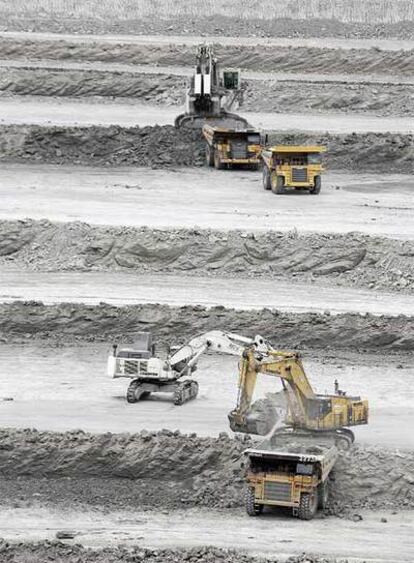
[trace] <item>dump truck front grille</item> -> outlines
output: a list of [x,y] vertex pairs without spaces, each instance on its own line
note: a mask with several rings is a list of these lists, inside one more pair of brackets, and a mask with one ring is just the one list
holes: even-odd
[[241,141],[233,141],[231,144],[231,152],[232,158],[236,159],[240,159],[247,158],[247,145],[245,142]]
[[292,168],[292,181],[295,182],[307,182],[307,169],[305,168]]
[[270,481],[265,481],[264,486],[264,500],[274,501],[289,502],[291,499],[291,483],[282,483]]

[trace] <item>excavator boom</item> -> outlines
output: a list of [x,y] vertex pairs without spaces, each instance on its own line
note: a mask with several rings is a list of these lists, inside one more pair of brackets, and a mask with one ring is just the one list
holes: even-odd
[[286,396],[288,408],[287,412],[286,423],[290,427],[312,432],[329,432],[340,435],[342,439],[353,436],[345,427],[368,423],[368,403],[357,397],[350,397],[342,392],[332,395],[320,395],[315,393],[307,377],[299,354],[273,350],[260,354],[251,348],[245,351],[240,367],[238,400],[236,408],[229,415],[230,426],[232,430],[240,432],[267,434],[271,429],[258,420],[257,415],[249,413],[258,375],[263,374],[277,377],[281,379]]

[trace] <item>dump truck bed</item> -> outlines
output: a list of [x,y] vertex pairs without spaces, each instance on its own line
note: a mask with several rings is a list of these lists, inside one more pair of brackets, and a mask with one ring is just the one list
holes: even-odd
[[261,442],[257,447],[246,449],[245,454],[249,457],[268,459],[284,459],[293,461],[313,463],[320,463],[323,468],[331,468],[338,458],[339,452],[332,438],[322,436],[312,436],[288,434],[277,434]]
[[274,153],[321,153],[326,152],[326,147],[318,145],[275,145],[273,146],[269,146],[264,149]]

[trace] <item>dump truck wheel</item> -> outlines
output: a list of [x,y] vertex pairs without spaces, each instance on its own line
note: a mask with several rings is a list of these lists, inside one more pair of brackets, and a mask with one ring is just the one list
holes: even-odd
[[224,164],[221,161],[220,156],[217,150],[215,150],[214,155],[214,165],[217,170],[220,170],[224,168]]
[[313,195],[316,195],[320,193],[321,189],[321,178],[320,176],[316,176],[314,179],[314,187],[310,189],[310,193]]
[[214,166],[214,154],[209,145],[207,143],[205,153],[206,162],[207,166],[212,167]]
[[346,437],[344,436],[340,436],[335,439],[335,444],[338,450],[342,451],[346,451],[350,449],[351,445],[351,441]]
[[271,188],[272,192],[279,195],[285,193],[284,177],[282,176],[277,176],[273,173],[271,176]]
[[265,166],[264,165],[262,174],[263,184],[263,188],[266,190],[271,190],[271,181],[270,172],[267,166]]
[[318,489],[318,508],[322,509],[326,509],[329,498],[329,486],[327,482],[327,481],[324,482],[319,484]]
[[298,514],[299,519],[304,520],[309,520],[313,519],[317,511],[318,505],[318,497],[316,493],[311,494],[307,493],[302,493],[300,499],[300,503],[299,507]]
[[138,402],[143,394],[143,393],[144,392],[140,391],[141,384],[142,383],[136,380],[133,380],[129,385],[127,390],[126,397],[128,403],[134,403]]
[[254,488],[248,487],[245,494],[245,505],[247,514],[252,517],[257,516],[261,514],[263,510],[263,505],[255,504],[255,495]]

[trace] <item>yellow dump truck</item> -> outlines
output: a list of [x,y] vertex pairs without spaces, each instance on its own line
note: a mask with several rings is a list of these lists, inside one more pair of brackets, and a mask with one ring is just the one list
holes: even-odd
[[260,162],[261,144],[261,139],[260,134],[257,130],[248,128],[242,129],[234,129],[205,124],[202,130],[206,143],[206,165],[213,166],[217,169],[222,169],[226,167],[232,167],[236,165],[246,165],[257,170]]
[[305,520],[309,520],[313,518],[319,508],[325,508],[329,495],[329,482],[332,470],[339,455],[338,451],[333,440],[322,435],[318,437],[303,435],[296,433],[277,432],[269,439],[264,441],[256,448],[252,448],[245,451],[247,459],[246,479],[247,483],[245,502],[246,511],[249,516],[257,516],[261,514],[265,506],[274,507],[284,507],[292,510],[293,515]]
[[322,155],[326,150],[325,146],[277,145],[262,149],[261,155],[263,162],[263,186],[265,190],[270,190],[276,194],[283,194],[289,189],[306,189],[312,194],[319,194],[321,189],[321,176],[324,169],[322,165]]

